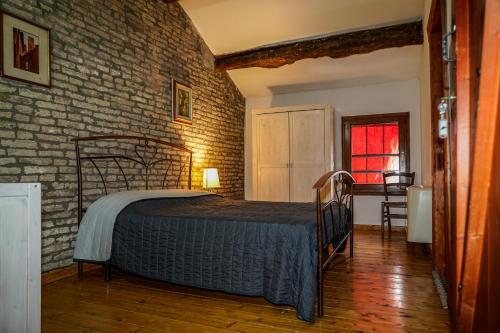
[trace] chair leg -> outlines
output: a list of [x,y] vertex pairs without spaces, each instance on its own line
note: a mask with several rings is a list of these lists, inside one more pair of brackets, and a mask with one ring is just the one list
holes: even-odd
[[387,206],[385,211],[386,213],[386,219],[388,226],[388,234],[391,235],[392,235],[391,221],[390,214],[390,208],[391,207]]
[[391,220],[391,218],[389,216],[389,211],[388,213],[387,219],[388,225],[388,229],[389,235],[392,235]]
[[384,239],[384,205],[385,204],[381,203],[381,238]]

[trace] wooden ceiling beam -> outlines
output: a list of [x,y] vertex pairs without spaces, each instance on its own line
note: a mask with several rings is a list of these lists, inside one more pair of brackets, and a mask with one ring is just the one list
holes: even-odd
[[323,57],[342,58],[357,54],[365,54],[381,49],[421,44],[423,43],[422,20],[414,22],[394,25],[327,36],[316,37],[304,40],[288,42],[255,48],[228,54],[218,55],[215,62],[216,68],[223,70],[227,70],[254,67],[275,68],[290,64],[302,59]]

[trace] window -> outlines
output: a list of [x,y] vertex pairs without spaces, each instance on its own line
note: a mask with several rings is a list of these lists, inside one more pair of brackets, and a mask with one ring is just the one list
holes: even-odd
[[354,190],[355,194],[378,195],[383,193],[383,186],[382,171],[410,171],[409,128],[409,113],[394,113],[363,116],[342,117],[342,164],[344,169],[351,172],[356,182]]

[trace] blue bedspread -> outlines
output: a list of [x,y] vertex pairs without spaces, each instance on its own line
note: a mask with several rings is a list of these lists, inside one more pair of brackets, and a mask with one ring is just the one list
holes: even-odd
[[118,215],[114,229],[111,262],[120,269],[146,277],[173,283],[243,295],[262,296],[272,303],[290,305],[296,307],[298,317],[307,321],[314,321],[314,308],[316,296],[316,213],[314,203],[280,203],[227,200],[213,195],[194,198],[145,200],[131,204]]

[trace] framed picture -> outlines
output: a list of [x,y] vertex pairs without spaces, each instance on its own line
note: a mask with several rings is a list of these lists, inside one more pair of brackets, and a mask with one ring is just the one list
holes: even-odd
[[0,74],[1,76],[26,82],[43,86],[50,87],[51,81],[50,54],[51,56],[50,37],[50,30],[21,18],[4,12],[0,11]]
[[186,84],[173,79],[172,82],[172,104],[172,121],[192,125],[192,90],[190,86]]

